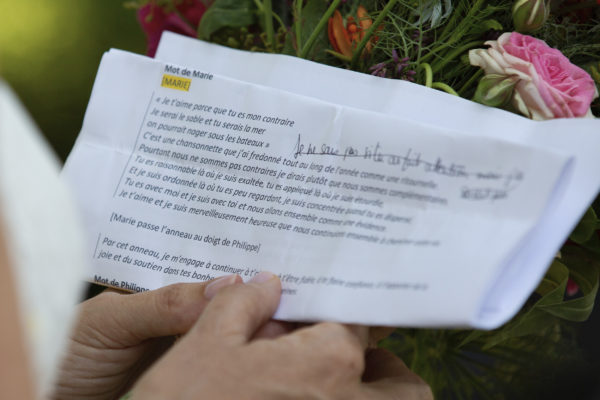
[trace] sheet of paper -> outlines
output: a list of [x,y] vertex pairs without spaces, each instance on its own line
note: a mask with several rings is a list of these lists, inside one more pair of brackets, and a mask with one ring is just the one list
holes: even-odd
[[[460,135],[451,130],[333,104],[113,50],[103,57],[81,133],[63,172],[76,191],[90,233],[88,249],[94,267],[93,280],[137,292],[181,281],[201,281],[236,272],[247,279],[264,268],[280,274],[285,291],[276,317],[289,320],[330,320],[378,325],[429,326],[483,326],[478,318],[483,300],[505,264],[536,225],[546,207],[560,197],[560,184],[571,159],[565,155],[492,139]],[[503,322],[513,313],[498,318]]]
[[8,86],[0,80],[0,220],[13,270],[25,335],[38,398],[47,398],[52,390],[58,367],[76,311],[75,305],[79,302],[82,295],[85,270],[82,233],[71,194],[59,178],[60,165],[49,146],[43,140],[39,131]]
[[494,325],[497,316],[522,305],[522,301],[532,292],[558,250],[598,192],[600,185],[600,160],[595,149],[600,148],[600,121],[587,119],[535,122],[505,111],[483,106],[467,100],[405,81],[384,79],[287,56],[239,51],[171,33],[165,31],[155,58],[168,62],[185,65],[242,80],[288,91],[343,105],[374,111],[450,129],[462,134],[496,138],[549,150],[559,150],[577,158],[570,178],[566,183],[565,194],[549,209],[537,229],[522,245],[521,249],[507,265],[496,286],[488,295],[489,306],[484,307],[480,318]]

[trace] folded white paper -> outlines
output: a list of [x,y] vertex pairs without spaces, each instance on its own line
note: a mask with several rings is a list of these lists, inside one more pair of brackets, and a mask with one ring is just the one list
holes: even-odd
[[[480,136],[467,136],[450,129],[326,102],[181,66],[171,65],[112,49],[102,60],[79,139],[65,166],[64,175],[76,190],[89,232],[88,252],[94,266],[93,281],[138,292],[181,281],[202,281],[234,272],[248,279],[263,269],[280,274],[284,294],[276,318],[307,321],[326,320],[377,325],[494,327],[513,316],[529,293],[516,297],[509,287],[499,301],[511,297],[511,307],[487,307],[488,296],[512,261],[563,195],[571,164],[569,155]],[[539,280],[540,272],[527,279]]]
[[309,96],[338,104],[374,111],[450,129],[462,134],[496,138],[543,149],[560,151],[576,157],[571,179],[565,182],[565,193],[550,209],[533,234],[526,240],[498,278],[496,285],[488,296],[489,305],[483,307],[480,318],[494,321],[496,316],[520,306],[524,298],[532,292],[556,253],[598,192],[600,185],[600,161],[596,149],[600,148],[600,121],[588,119],[557,120],[537,122],[497,109],[483,106],[467,100],[405,81],[383,79],[287,56],[239,51],[171,33],[165,31],[155,57],[163,61],[185,65],[242,80]]
[[[52,389],[63,350],[67,342],[69,330],[76,314],[75,304],[80,301],[85,271],[82,232],[71,195],[59,177],[60,166],[58,161],[32,121],[9,88],[0,79],[0,212],[9,258],[11,262],[24,330],[38,397],[46,399]],[[14,322],[4,320],[3,324]]]

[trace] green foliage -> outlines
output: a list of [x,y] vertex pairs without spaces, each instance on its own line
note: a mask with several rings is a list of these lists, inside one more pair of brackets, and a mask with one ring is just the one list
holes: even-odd
[[600,25],[599,21],[591,21],[583,23],[564,17],[556,15],[551,15],[549,20],[539,32],[536,32],[535,36],[543,40],[552,47],[558,48],[573,63],[577,65],[583,65],[600,60]]
[[[292,27],[292,31],[294,36],[291,43],[294,43],[295,52],[299,54],[302,46],[316,27],[321,17],[326,11],[328,6],[326,2],[322,0],[308,0],[301,9],[300,18],[296,18]],[[323,31],[318,42],[320,48],[322,49],[328,44],[326,31]],[[299,1],[301,4],[305,2]],[[301,46],[297,46],[299,42]]]
[[[430,64],[434,75],[433,80],[447,84],[464,96],[471,97],[475,91],[478,81],[470,78],[479,70],[469,65],[464,57],[470,49],[481,47],[491,34],[511,26],[510,13],[513,1],[505,0],[493,2],[480,0],[472,1],[465,0],[452,2],[453,11],[436,26],[419,18],[420,2],[401,0],[388,16],[382,31],[378,33],[379,39],[372,56],[372,64],[385,61],[391,56],[392,49],[396,49],[402,57],[408,57],[412,62],[411,67],[416,70],[422,63]],[[419,76],[417,82],[423,84],[425,76]]]
[[452,12],[452,0],[422,0],[417,3],[417,14],[419,18],[418,22],[420,25],[429,24],[433,28],[439,26],[443,20],[445,20]]
[[[410,69],[417,70],[423,62],[429,64],[433,73],[434,86],[453,89],[464,97],[471,98],[475,93],[480,75],[479,69],[470,65],[466,57],[469,50],[482,47],[486,40],[493,39],[503,31],[513,31],[512,20],[513,0],[490,1],[486,0],[398,0],[385,16],[376,34],[378,41],[372,53],[354,57],[351,67],[365,73],[372,64],[389,61],[393,48],[399,53],[401,58],[407,57],[411,60]],[[271,14],[270,1],[258,0],[216,0],[203,17],[198,30],[198,37],[233,47],[303,56],[316,61],[337,66],[350,65],[349,61],[332,55],[322,18],[331,2],[324,0],[296,0],[290,3],[276,2],[274,10],[280,12]],[[600,24],[594,20],[580,22],[567,12],[554,10],[547,22],[535,35],[558,48],[575,63],[590,65],[589,72],[600,74],[597,70],[600,57]],[[339,9],[343,15],[354,15],[359,4],[366,7],[373,20],[391,2],[379,0],[341,2]],[[266,15],[273,15],[280,25],[275,38],[270,38],[273,34],[272,29],[266,29],[271,19]],[[419,75],[416,82],[424,84],[424,76]],[[316,40],[307,46],[307,41],[312,35]],[[594,110],[600,109],[600,101],[594,104]],[[169,0],[158,0],[168,6]],[[146,1],[137,0],[138,6]],[[253,36],[248,40],[247,31]],[[283,21],[292,21],[289,26]]]
[[198,37],[206,40],[210,39],[211,35],[222,28],[237,28],[246,27],[253,24],[257,21],[257,16],[255,4],[252,0],[215,0],[211,7],[205,13],[202,18],[198,28]]
[[554,322],[540,330],[537,335],[532,335],[512,338],[491,348],[485,348],[485,338],[479,338],[463,344],[464,338],[469,335],[469,331],[455,330],[430,330],[400,329],[379,344],[401,356],[412,370],[421,376],[432,388],[436,399],[452,400],[457,399],[495,399],[512,400],[546,398],[551,396],[555,381],[565,377],[565,370],[582,374],[586,367],[572,334],[572,328],[555,318]]
[[[600,61],[597,59],[583,66],[591,76],[596,84],[596,88],[600,93]],[[594,115],[599,116],[600,114],[600,97],[593,102],[591,107]]]
[[[582,263],[570,263],[571,270],[559,260],[555,260],[536,290],[539,299],[531,304],[525,306],[518,315],[502,327],[496,330],[488,332],[480,331],[473,331],[462,341],[461,346],[476,340],[484,343],[483,349],[489,349],[512,339],[529,335],[538,335],[545,327],[552,326],[558,318],[569,321],[583,321],[587,319],[592,311],[598,287],[598,268]],[[571,300],[564,300],[567,283],[570,276],[578,283],[584,296]]]
[[[324,50],[330,47],[328,40],[327,30],[327,26],[320,28],[319,24],[330,6],[324,0],[308,0],[302,9],[301,14],[301,19],[295,22],[300,26],[294,26],[294,32],[298,32],[301,45],[298,48],[298,37],[295,38],[297,53],[300,57],[303,51],[306,52],[306,57],[320,62],[327,61],[323,58],[325,54]],[[314,36],[312,44],[307,42]]]
[[582,244],[590,240],[592,236],[596,230],[600,229],[600,221],[597,217],[592,207],[590,207],[586,212],[570,236],[570,240],[571,240],[579,244]]
[[[567,365],[581,373],[583,361],[564,321],[582,321],[587,319],[593,308],[599,284],[600,256],[578,245],[572,244],[564,247],[560,259],[555,260],[535,292],[519,314],[504,326],[493,331],[401,329],[380,344],[404,358],[410,367],[431,385],[438,399],[470,399],[476,396],[483,399],[517,399],[542,398],[543,382],[551,382],[554,376],[563,376],[562,368]],[[565,299],[565,290],[569,277],[579,285],[581,293],[577,298]],[[540,382],[539,387],[532,382]],[[548,369],[539,366],[546,365]]]

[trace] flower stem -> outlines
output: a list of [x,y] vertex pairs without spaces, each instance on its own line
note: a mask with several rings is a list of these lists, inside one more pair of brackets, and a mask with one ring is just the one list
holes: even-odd
[[348,63],[352,60],[350,58],[340,53],[327,49],[325,52],[345,62],[349,62]]
[[294,14],[295,24],[294,22],[296,41],[296,47],[297,55],[299,55],[302,48],[302,10],[303,0],[294,0]]
[[480,40],[476,40],[478,41],[473,41],[466,44],[460,47],[456,48],[450,52],[442,59],[432,67],[434,73],[439,71],[456,57],[461,55],[465,51],[474,47],[480,46],[484,44],[484,41]]
[[356,65],[366,45],[369,41],[375,32],[379,27],[384,19],[393,7],[397,2],[397,0],[389,0],[387,4],[379,14],[373,23],[362,38],[354,52],[351,62],[351,68],[355,68]]
[[459,96],[450,86],[444,83],[440,82],[435,82],[430,86],[434,89],[438,89],[455,96]]
[[432,82],[433,74],[431,66],[427,63],[421,63],[418,68],[419,69],[424,69],[425,71],[425,78],[426,76],[425,82],[425,86],[428,87],[432,87]]
[[329,19],[336,9],[341,1],[342,0],[333,0],[331,4],[319,21],[316,27],[312,32],[304,46],[303,46],[299,56],[302,58],[306,58],[308,54],[318,37],[321,32],[325,27]]
[[268,46],[270,46],[273,50],[275,47],[275,37],[273,24],[272,0],[263,0],[263,7],[265,30],[266,33]]
[[462,97],[465,93],[465,92],[473,83],[474,82],[480,79],[481,75],[483,75],[484,71],[480,68],[477,72],[473,73],[469,79],[464,83],[458,91],[458,92],[461,96]]
[[[476,0],[475,4],[471,7],[469,11],[462,21],[458,24],[454,31],[447,40],[443,41],[442,44],[433,49],[426,55],[425,55],[421,61],[426,61],[430,58],[434,56],[441,51],[451,46],[455,43],[460,41],[465,32],[464,26],[472,23],[472,16],[479,11],[484,2],[483,0]],[[450,61],[449,57],[441,57]],[[445,33],[443,31],[442,35]],[[448,28],[448,25],[445,27]]]
[[287,27],[286,25],[281,18],[277,13],[273,12],[272,15],[275,20],[279,23],[280,27],[287,31]]
[[450,32],[453,28],[458,19],[460,18],[461,14],[458,10],[455,9],[450,18],[447,22],[439,37],[439,41],[444,41],[449,34],[450,36]]
[[187,25],[192,29],[192,30],[197,31],[197,27],[192,24],[175,6],[173,9],[173,10],[178,17]]

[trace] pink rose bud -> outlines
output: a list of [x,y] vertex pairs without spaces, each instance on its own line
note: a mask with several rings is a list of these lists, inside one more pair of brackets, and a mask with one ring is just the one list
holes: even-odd
[[514,88],[519,79],[517,76],[511,76],[496,74],[488,74],[481,79],[476,90],[473,100],[482,104],[494,107],[501,107],[507,105],[512,100]]
[[524,33],[534,31],[543,26],[549,16],[550,7],[545,0],[519,0],[514,3],[513,10],[513,21],[516,31]]

